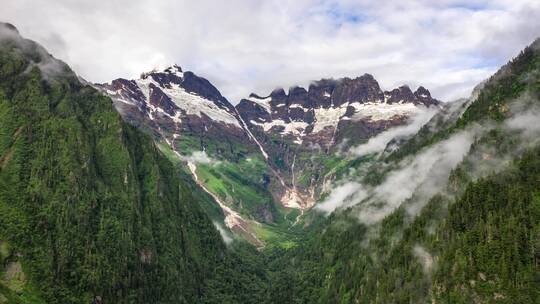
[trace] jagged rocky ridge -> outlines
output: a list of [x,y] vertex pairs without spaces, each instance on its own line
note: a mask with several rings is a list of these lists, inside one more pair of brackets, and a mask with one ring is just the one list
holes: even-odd
[[[161,71],[157,70],[142,74],[137,80],[117,79],[107,84],[97,84],[96,87],[112,98],[115,107],[125,120],[150,134],[167,149],[173,152],[175,156],[186,164],[195,181],[216,200],[222,211],[225,225],[231,230],[258,246],[262,244],[253,233],[251,226],[256,223],[236,211],[245,211],[241,206],[242,202],[237,199],[231,202],[232,198],[228,193],[217,193],[205,185],[208,181],[208,177],[199,178],[201,167],[205,165],[210,166],[219,160],[228,160],[234,163],[252,153],[260,153],[259,148],[249,136],[236,110],[209,81],[190,72],[183,72],[179,66],[174,65]],[[257,202],[255,209],[243,213],[256,213],[256,209],[263,214],[271,214],[271,206],[264,202]]]
[[354,125],[358,130],[357,137],[369,137],[393,125],[402,124],[407,117],[413,114],[422,107],[436,106],[441,102],[432,98],[430,92],[422,86],[413,93],[409,87],[405,85],[390,91],[382,91],[378,83],[372,75],[366,74],[355,79],[345,78],[336,80],[330,79],[325,79],[312,83],[307,90],[301,87],[292,87],[287,94],[283,89],[277,89],[265,98],[252,93],[249,98],[241,100],[237,107],[239,113],[250,128],[260,134],[277,135],[290,140],[295,144],[318,145],[326,149],[330,149],[345,138],[349,140],[355,139],[340,133]]
[[[414,187],[414,193],[406,196],[392,212],[376,223],[370,218],[376,214],[367,209],[365,200],[358,200],[331,214],[323,225],[311,232],[311,239],[276,265],[275,296],[272,302],[289,303],[538,303],[538,260],[540,228],[539,192],[540,154],[538,121],[540,98],[540,38],[535,42],[477,88],[470,99],[449,104],[415,135],[397,149],[375,162],[367,164],[367,170],[354,175],[365,185],[379,185],[392,179],[387,173],[404,172],[397,163],[419,158],[432,148],[439,151],[438,146],[464,134],[475,134],[467,141],[460,141],[448,150],[454,152],[461,147],[466,147],[455,167],[447,169],[450,175],[444,177],[444,187],[436,192],[431,182],[428,188]],[[395,183],[371,210],[383,211],[391,203],[393,191],[398,192],[404,183]],[[429,169],[439,170],[442,165],[438,162]],[[410,174],[422,170],[415,166]],[[418,182],[416,176],[409,179]]]
[[[357,136],[366,139],[394,125],[404,124],[408,117],[424,107],[438,106],[440,102],[432,97],[427,89],[420,87],[413,93],[409,87],[405,85],[390,91],[382,91],[376,80],[369,73],[355,79],[345,78],[336,80],[324,79],[313,83],[308,90],[300,87],[292,87],[287,94],[283,89],[277,89],[265,98],[252,93],[249,98],[241,100],[236,107],[232,106],[209,81],[190,72],[183,72],[179,66],[175,65],[161,71],[154,71],[142,74],[139,80],[115,79],[111,83],[96,85],[114,99],[115,106],[128,121],[137,126],[148,127],[163,136],[171,133],[174,138],[189,134],[197,134],[201,139],[201,150],[207,149],[204,139],[214,137],[234,141],[240,141],[252,146],[258,144],[248,133],[279,135],[285,139],[292,139],[293,144],[314,144],[330,148],[346,138],[352,140],[345,134],[339,134],[357,123],[360,132]],[[264,136],[259,136],[261,140],[265,140]],[[259,148],[264,151],[264,146]]]
[[[117,79],[109,83],[95,85],[112,98],[116,108],[128,122],[153,134],[157,140],[163,142],[182,159],[187,161],[194,176],[203,185],[212,181],[199,179],[197,163],[188,155],[202,151],[207,159],[228,161],[233,163],[259,158],[266,164],[258,179],[259,192],[265,190],[274,203],[261,205],[253,211],[247,210],[245,206],[254,203],[237,199],[230,188],[228,193],[214,193],[219,200],[230,229],[253,239],[253,232],[249,227],[257,222],[276,222],[282,215],[281,207],[301,209],[309,209],[322,193],[322,182],[327,183],[332,174],[316,160],[307,157],[313,154],[333,155],[341,145],[361,143],[391,127],[406,124],[411,116],[430,107],[438,107],[440,102],[432,98],[428,90],[420,86],[414,93],[407,85],[388,91],[382,91],[374,77],[368,74],[352,79],[325,79],[312,83],[307,90],[300,87],[292,87],[287,94],[283,89],[276,89],[268,97],[260,97],[254,94],[243,100],[235,107],[207,80],[175,65],[160,71],[156,70],[143,74],[136,80]],[[237,211],[243,213],[243,217],[239,214],[232,214]]]
[[372,75],[366,74],[355,79],[345,78],[336,80],[325,79],[312,83],[307,90],[300,87],[292,87],[287,94],[283,89],[277,89],[264,98],[252,93],[249,98],[241,101],[236,107],[240,115],[252,133],[270,156],[269,161],[270,165],[280,172],[286,184],[291,185],[291,190],[280,197],[281,204],[295,208],[311,208],[323,192],[323,186],[332,179],[332,173],[322,164],[326,159],[331,158],[343,148],[361,143],[392,127],[407,124],[411,117],[430,108],[438,110],[440,102],[432,97],[428,90],[420,86],[414,93],[405,85],[390,91],[382,91],[378,83]]
[[203,150],[207,149],[212,143],[211,139],[215,138],[230,145],[220,146],[216,149],[218,153],[235,153],[235,142],[244,142],[248,141],[243,127],[234,107],[230,104],[210,82],[197,76],[191,72],[183,72],[179,66],[174,65],[162,71],[154,71],[142,74],[138,80],[117,79],[108,84],[97,85],[112,98],[117,109],[127,121],[137,126],[150,130],[171,141],[185,134],[192,134],[197,135],[200,145],[192,148]]

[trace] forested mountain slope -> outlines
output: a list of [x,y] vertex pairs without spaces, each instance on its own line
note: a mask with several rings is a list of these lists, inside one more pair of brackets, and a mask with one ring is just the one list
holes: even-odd
[[[287,252],[276,251],[271,269],[273,303],[537,303],[540,299],[539,254],[540,238],[540,49],[540,41],[536,41],[485,83],[478,96],[469,102],[467,107],[457,119],[453,116],[437,117],[414,137],[392,153],[382,154],[382,159],[371,166],[369,175],[356,176],[358,187],[301,246]],[[458,166],[445,168],[449,175],[428,175],[424,183],[417,182],[411,192],[395,205],[393,200],[410,185],[395,176],[422,178],[423,162],[429,162],[429,151],[456,158]],[[428,164],[428,172],[436,172],[446,165],[443,161]],[[414,164],[412,172],[409,166],[402,166],[403,162]],[[448,151],[464,150],[456,156]],[[358,193],[369,193],[357,199]]]
[[229,262],[221,237],[199,205],[201,200],[211,200],[196,187],[180,177],[171,163],[164,157],[150,138],[123,121],[109,99],[87,84],[82,84],[68,67],[48,54],[41,46],[20,37],[15,28],[7,24],[0,24],[0,302],[17,303],[148,303],[195,303],[208,294],[205,290],[207,280],[215,274],[217,265]]

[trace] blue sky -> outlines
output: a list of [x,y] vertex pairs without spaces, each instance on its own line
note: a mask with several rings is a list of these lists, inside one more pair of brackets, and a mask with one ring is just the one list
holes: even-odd
[[540,0],[479,0],[463,1],[445,0],[377,1],[355,0],[306,0],[284,1],[279,0],[181,1],[165,0],[155,1],[133,0],[94,1],[72,0],[3,0],[0,20],[14,23],[22,34],[43,44],[56,56],[70,64],[82,77],[95,82],[106,82],[119,77],[136,77],[142,72],[176,63],[209,79],[234,103],[253,92],[264,95],[277,87],[308,85],[310,81],[326,77],[353,77],[368,73],[373,74],[385,90],[405,83],[413,87],[424,85],[438,98],[448,100],[469,95],[471,89],[540,35]]

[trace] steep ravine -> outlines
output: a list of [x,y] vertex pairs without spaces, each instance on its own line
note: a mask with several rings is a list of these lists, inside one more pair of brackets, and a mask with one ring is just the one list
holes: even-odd
[[223,211],[225,218],[224,222],[226,226],[234,232],[244,237],[250,242],[259,248],[264,247],[264,242],[257,238],[256,234],[252,230],[250,227],[252,225],[259,225],[261,224],[254,221],[248,221],[241,217],[239,213],[233,210],[229,207],[216,195],[207,189],[205,185],[200,182],[196,172],[197,168],[194,163],[188,162],[188,166],[193,176],[196,183],[215,200]]

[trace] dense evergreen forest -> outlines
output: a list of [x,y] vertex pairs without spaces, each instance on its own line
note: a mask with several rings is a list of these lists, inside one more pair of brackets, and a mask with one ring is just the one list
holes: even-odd
[[[414,196],[376,225],[368,225],[358,220],[355,206],[339,210],[310,226],[291,248],[269,245],[261,251],[239,240],[227,246],[199,203],[212,200],[191,179],[165,157],[150,138],[124,122],[114,110],[110,100],[77,78],[71,70],[33,42],[14,36],[0,39],[0,303],[540,303],[540,143],[524,139],[504,126],[514,104],[526,93],[526,107],[540,106],[540,42],[535,42],[488,81],[477,99],[457,121],[437,128],[426,128],[399,149],[380,160],[390,165],[473,125],[488,123],[495,126],[478,136],[467,157],[451,173],[446,190],[431,197],[419,212],[412,217],[406,207],[415,203]],[[498,169],[478,177],[475,173],[475,152],[481,153],[486,145],[493,148],[489,157],[506,158]],[[374,168],[368,179],[375,184],[384,179],[387,169]]]
[[36,43],[14,36],[0,41],[0,210],[0,302],[23,303],[197,303],[205,296],[206,282],[221,265],[234,265],[234,261],[227,256],[225,246],[214,226],[199,206],[200,201],[210,199],[185,178],[180,177],[171,163],[163,156],[150,138],[124,122],[114,110],[110,100],[91,87],[80,82],[67,66],[53,58]]
[[[523,138],[506,128],[505,120],[511,118],[510,109],[516,107],[537,109],[540,104],[540,41],[536,41],[487,82],[476,100],[455,123],[445,125],[441,128],[426,127],[398,150],[388,155],[385,160],[389,165],[476,123],[493,126],[490,130],[479,135],[469,154],[451,174],[446,191],[432,197],[416,217],[407,212],[407,207],[415,204],[415,197],[411,198],[376,226],[362,224],[358,219],[354,207],[332,214],[324,224],[313,231],[303,245],[288,252],[274,252],[271,263],[271,303],[540,303],[540,144],[536,138]],[[485,159],[500,159],[483,177],[474,176],[479,160],[472,155],[481,154]],[[377,171],[375,166],[368,182],[376,183],[384,179],[385,169]],[[516,146],[523,146],[517,153]],[[484,153],[488,146],[490,154]]]

